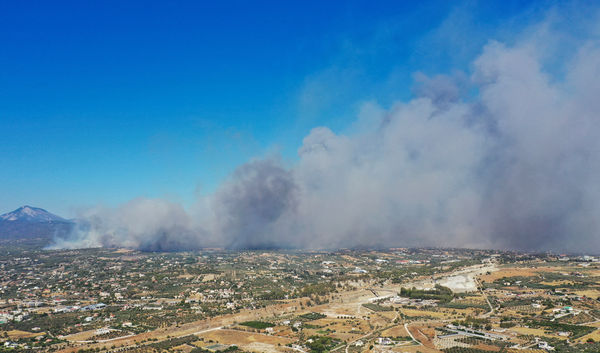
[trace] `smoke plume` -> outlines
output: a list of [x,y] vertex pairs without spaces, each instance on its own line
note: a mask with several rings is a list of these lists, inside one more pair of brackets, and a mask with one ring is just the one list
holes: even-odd
[[600,42],[597,37],[569,45],[575,50],[561,54],[561,67],[549,53],[548,44],[552,36],[537,33],[511,45],[490,41],[473,63],[470,74],[428,76],[417,73],[414,99],[383,107],[374,102],[364,103],[358,117],[360,131],[351,133],[335,133],[327,127],[316,127],[305,138],[298,151],[299,161],[288,168],[275,158],[257,159],[241,166],[216,192],[190,211],[177,204],[158,199],[135,199],[115,209],[100,208],[88,210],[80,217],[83,221],[70,239],[56,239],[55,247],[121,246],[151,250],[194,249],[207,246],[222,246],[232,248],[282,247],[289,248],[321,248],[399,246],[455,246],[536,250],[600,251]]

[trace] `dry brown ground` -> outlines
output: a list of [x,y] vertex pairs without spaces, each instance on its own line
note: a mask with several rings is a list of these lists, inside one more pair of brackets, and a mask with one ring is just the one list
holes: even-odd
[[284,345],[292,342],[292,340],[284,337],[268,335],[259,333],[253,333],[235,330],[222,329],[224,330],[216,330],[197,335],[205,340],[205,342],[211,340],[217,343],[224,344],[235,344],[239,346],[247,345],[254,342],[258,342],[273,345],[279,344]]
[[478,345],[473,346],[473,348],[482,350],[487,351],[494,352],[498,352],[502,349],[500,347],[496,346],[482,344],[478,344]]
[[80,332],[65,336],[63,338],[69,341],[81,341],[86,340],[95,335],[96,329],[92,329],[94,330],[89,330]]
[[386,330],[382,331],[382,337],[398,337],[409,336],[405,329],[403,325],[398,325],[393,327]]
[[553,286],[567,285],[571,285],[575,283],[574,282],[566,280],[557,280],[553,281],[544,281],[540,282],[541,284]]
[[407,327],[414,337],[426,347],[433,349],[435,349],[435,346],[432,341],[435,336],[435,332],[434,329],[426,326],[410,325]]
[[564,337],[553,334],[549,334],[547,333],[542,329],[532,328],[518,327],[514,327],[509,329],[509,331],[516,332],[523,335],[531,335],[541,337],[550,337],[557,338],[562,340],[566,340],[567,338],[568,337]]
[[535,276],[543,272],[567,272],[572,270],[583,271],[580,269],[576,269],[566,266],[564,267],[546,266],[532,268],[530,267],[511,267],[501,268],[497,271],[493,272],[490,275],[486,274],[479,277],[480,281],[491,282],[504,277],[517,277],[515,276],[528,277]]
[[523,277],[527,277],[536,276],[540,272],[549,272],[548,268],[544,268],[547,270],[543,270],[540,268],[533,269],[531,268],[504,268],[489,274],[481,275],[479,280],[487,282],[492,282],[498,279],[506,277],[514,277],[518,276]]
[[[14,339],[29,338],[34,337],[41,336],[45,334],[44,332],[39,332],[37,333],[18,330],[12,330],[10,331],[6,331],[6,333],[10,339]],[[2,335],[4,335],[4,332],[2,332]]]
[[577,342],[582,343],[584,343],[590,338],[597,342],[600,341],[600,330],[598,329],[588,334],[577,339]]
[[[416,309],[401,309],[401,312],[405,315],[410,316],[408,317],[426,316],[430,316],[436,318],[444,318],[449,315],[447,313],[441,312],[432,311]],[[460,310],[456,310],[457,312]]]
[[187,353],[191,352],[194,348],[195,347],[185,344],[171,348],[172,351],[177,352],[182,352]]
[[600,296],[600,291],[591,289],[592,290],[579,290],[575,291],[576,294],[580,296],[585,296],[591,298],[599,298]]
[[347,341],[351,341],[356,339],[361,336],[366,332],[370,331],[369,323],[367,321],[358,319],[350,319],[325,318],[312,321],[309,324],[321,326],[323,327],[316,329],[305,329],[307,337],[314,333],[315,335],[320,330],[330,329],[336,332],[329,334],[331,337]]
[[[443,352],[437,349],[418,345],[420,346],[410,346],[404,347],[402,346],[396,347],[392,350],[393,352],[412,353],[439,353]],[[367,350],[365,350],[365,352],[370,352]]]

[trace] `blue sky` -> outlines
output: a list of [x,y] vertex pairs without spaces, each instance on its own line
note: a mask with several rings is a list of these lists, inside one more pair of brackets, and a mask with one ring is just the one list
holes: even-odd
[[405,1],[276,1],[268,2],[228,1],[206,2],[99,1],[1,2],[0,8],[0,212],[10,211],[24,204],[42,207],[65,216],[73,216],[75,208],[97,204],[115,205],[139,196],[166,197],[190,205],[199,193],[210,193],[239,165],[255,157],[279,153],[286,163],[293,164],[303,139],[313,127],[325,125],[338,132],[350,128],[361,102],[374,100],[385,106],[395,101],[410,99],[414,72],[430,74],[469,70],[469,64],[489,39],[508,40],[554,5],[550,2],[499,1],[495,2]]

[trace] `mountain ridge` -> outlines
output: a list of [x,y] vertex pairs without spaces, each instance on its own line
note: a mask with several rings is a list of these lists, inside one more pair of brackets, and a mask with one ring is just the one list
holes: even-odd
[[9,221],[13,222],[17,221],[38,222],[71,222],[59,216],[51,213],[41,208],[25,205],[11,212],[0,215],[0,221]]
[[0,239],[27,239],[36,238],[51,239],[58,235],[67,235],[73,228],[74,222],[49,212],[41,208],[25,205],[11,212],[0,215]]

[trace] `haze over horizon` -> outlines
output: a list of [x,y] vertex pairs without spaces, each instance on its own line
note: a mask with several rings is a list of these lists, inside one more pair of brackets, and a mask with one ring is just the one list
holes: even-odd
[[123,246],[148,250],[174,250],[216,246],[235,248],[279,247],[304,248],[427,246],[600,252],[600,45],[600,6],[583,2],[510,2],[409,4],[356,2],[317,4],[244,3],[202,4],[182,2],[175,5],[134,3],[120,4],[119,10],[100,4],[42,5],[0,4],[4,67],[12,68],[0,81],[0,114],[4,127],[0,133],[0,207],[7,212],[29,203],[81,222],[70,237],[54,239],[53,247]]

